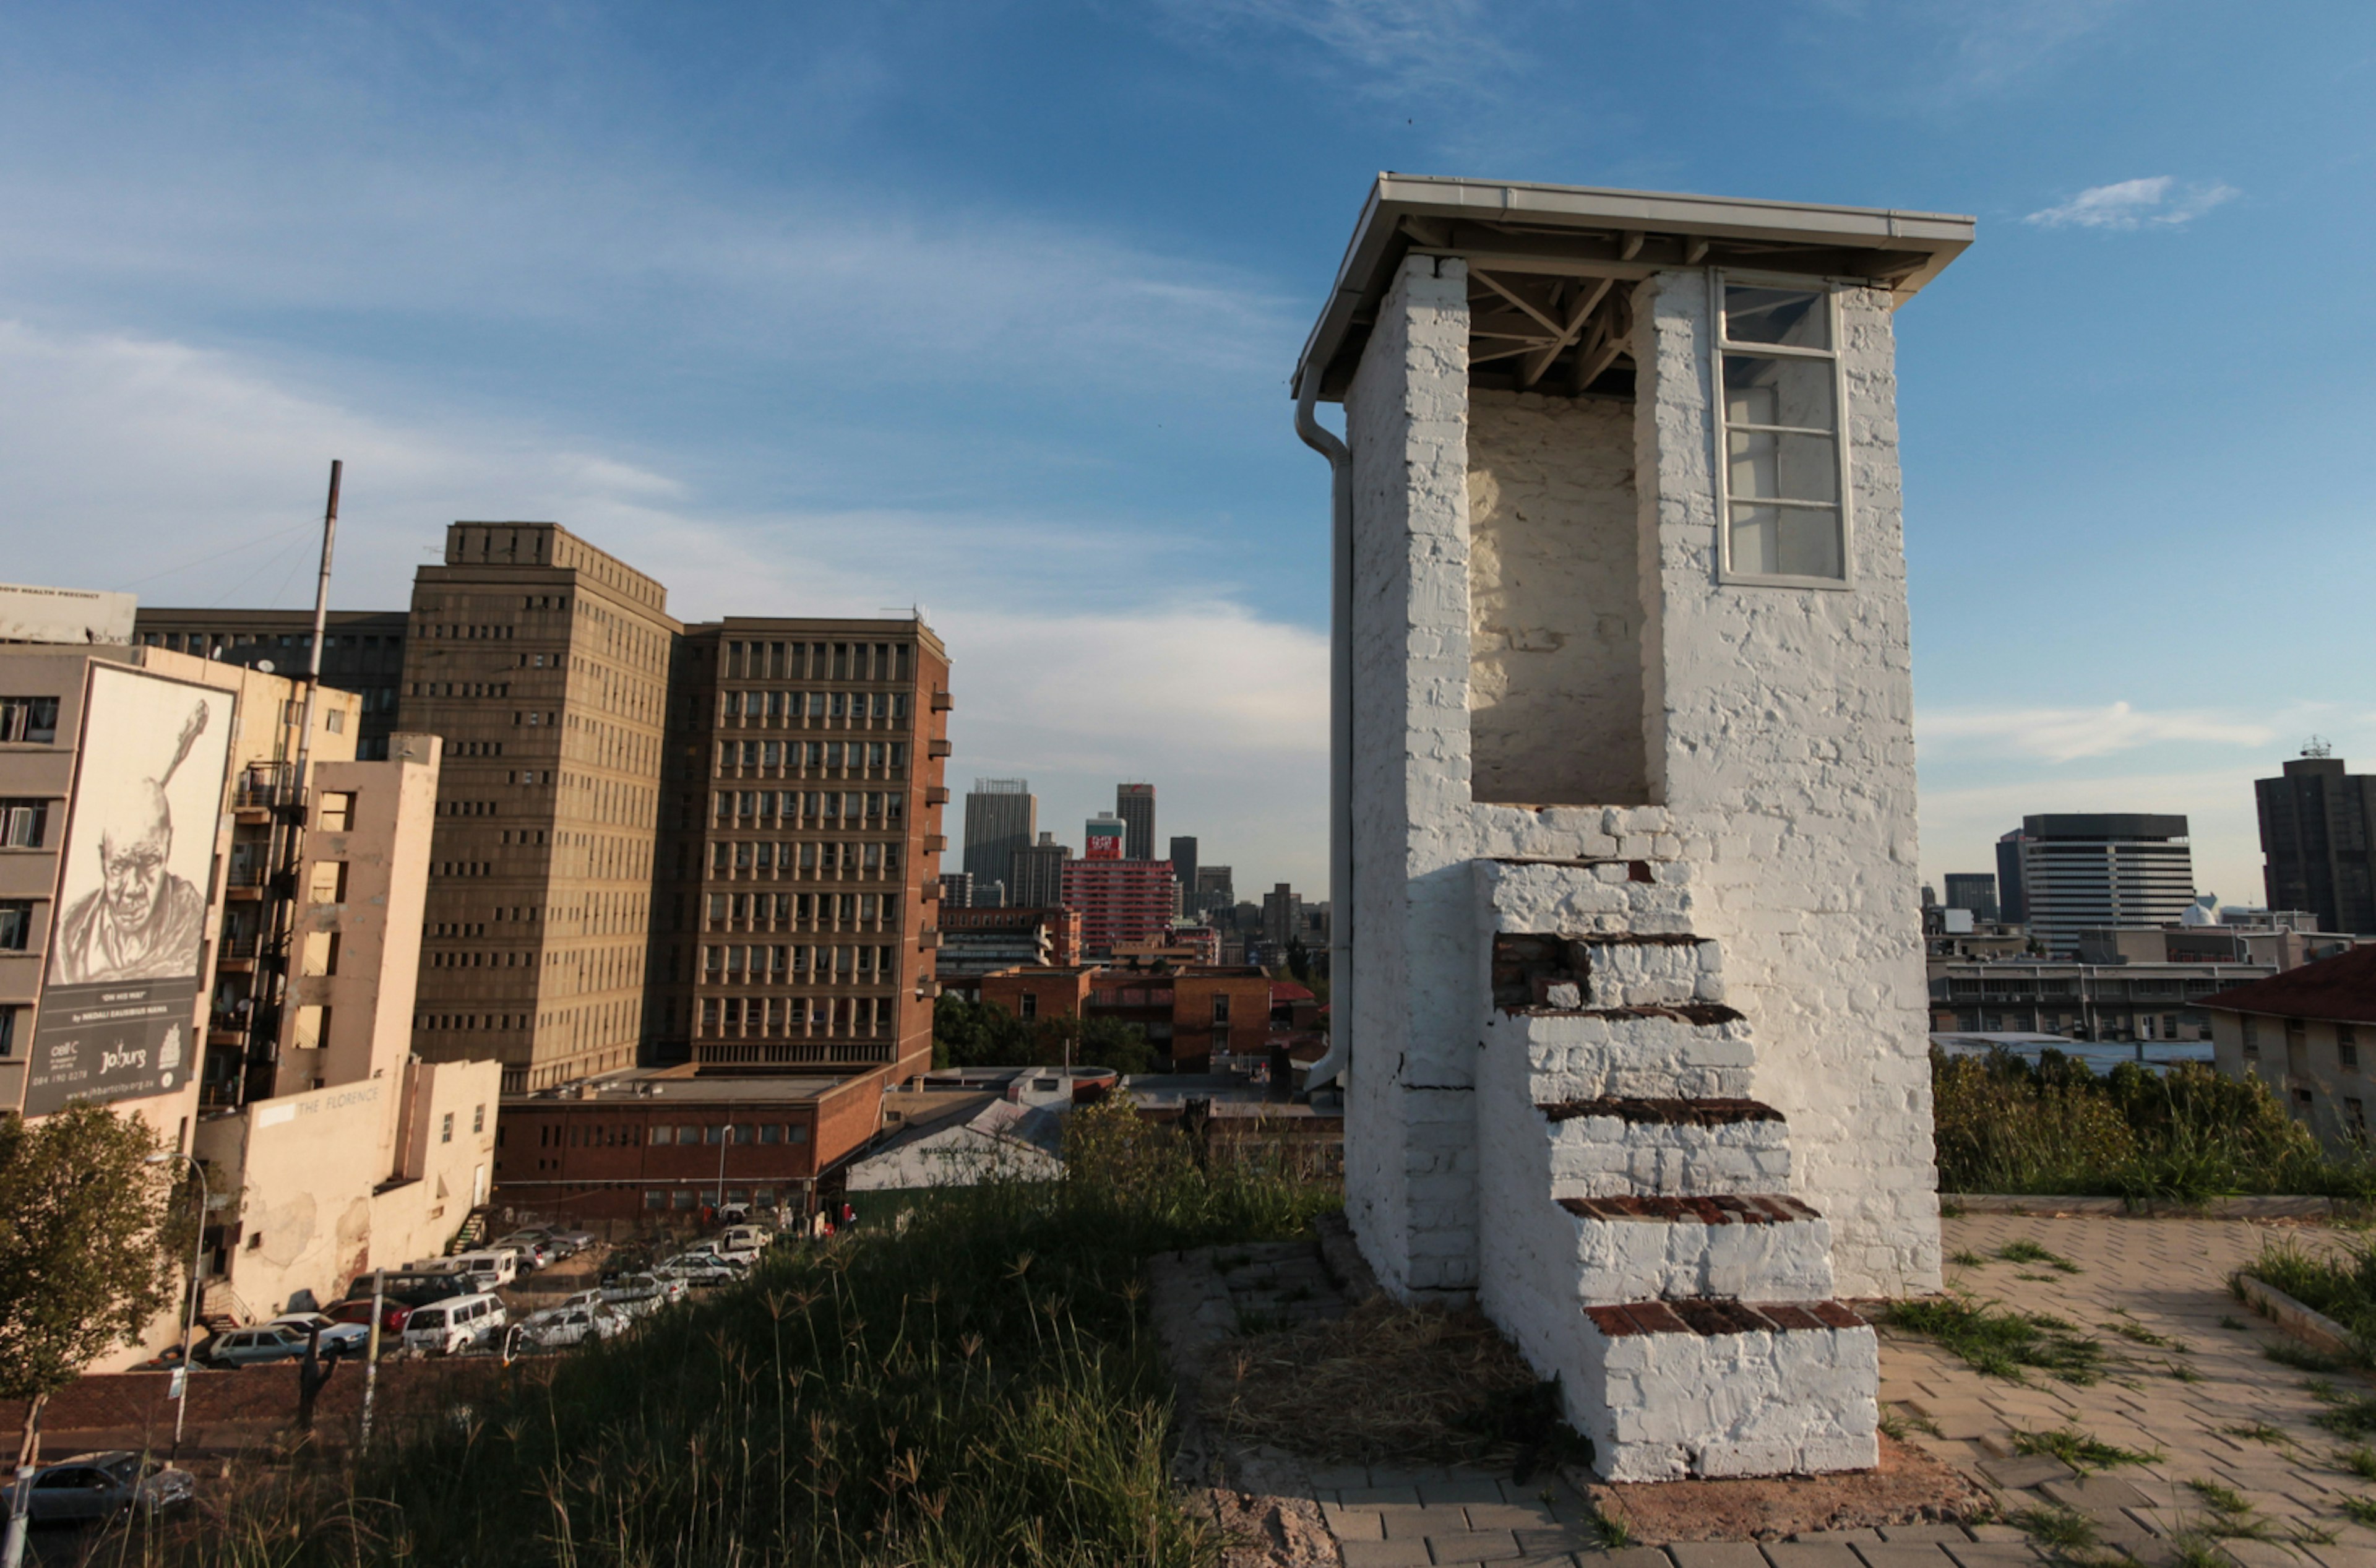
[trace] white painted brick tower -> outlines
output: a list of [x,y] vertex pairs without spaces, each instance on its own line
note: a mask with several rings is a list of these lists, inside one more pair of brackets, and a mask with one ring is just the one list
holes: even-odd
[[[1935,1289],[1940,1267],[1915,848],[1915,770],[1895,399],[1893,313],[1971,241],[1970,220],[1924,214],[1390,175],[1374,187],[1299,372],[1300,428],[1338,465],[1335,1046],[1347,1101],[1348,1209],[1367,1257],[1398,1295],[1477,1300],[1562,1390],[1605,1476],[1621,1479],[1836,1470],[1876,1461],[1874,1335],[1839,1299]],[[1317,399],[1345,404],[1341,446],[1310,418]]]

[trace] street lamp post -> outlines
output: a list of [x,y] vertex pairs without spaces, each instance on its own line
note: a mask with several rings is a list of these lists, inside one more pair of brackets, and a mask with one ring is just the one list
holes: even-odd
[[201,1163],[189,1154],[176,1150],[148,1156],[148,1164],[167,1164],[176,1160],[186,1163],[200,1187],[201,1200],[195,1229],[189,1292],[181,1334],[183,1359],[175,1375],[181,1385],[176,1400],[176,1416],[173,1442],[168,1463],[177,1459],[184,1433],[188,1395],[188,1376],[191,1350],[190,1345],[199,1295],[207,1214],[210,1204],[210,1193]]
[[724,1126],[721,1136],[717,1188],[717,1201],[715,1206],[722,1215],[725,1206],[723,1183],[726,1172],[727,1151],[731,1143],[734,1124],[729,1121]]

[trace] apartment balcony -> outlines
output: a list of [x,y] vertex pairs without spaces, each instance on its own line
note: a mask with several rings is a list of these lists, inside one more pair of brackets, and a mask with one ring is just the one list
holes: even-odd
[[932,739],[927,743],[928,755],[933,758],[945,758],[951,755],[953,752],[952,742],[945,739]]
[[928,853],[944,851],[947,847],[947,839],[945,835],[936,834],[928,834],[923,837],[922,849]]
[[924,801],[927,805],[941,805],[948,803],[951,799],[951,792],[947,788],[935,786],[926,788]]
[[953,695],[946,691],[936,691],[932,694],[931,704],[931,710],[936,712],[947,712],[953,710]]
[[942,944],[942,934],[937,929],[928,928],[918,932],[920,947],[926,950],[938,949]]

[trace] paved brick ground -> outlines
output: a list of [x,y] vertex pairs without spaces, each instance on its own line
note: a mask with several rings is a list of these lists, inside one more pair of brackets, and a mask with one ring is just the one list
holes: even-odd
[[[2204,1479],[2242,1494],[2260,1538],[2228,1538],[2221,1545],[2241,1568],[2376,1568],[2376,1534],[2341,1514],[2341,1498],[2376,1491],[2332,1464],[2339,1441],[2310,1423],[2323,1405],[2303,1387],[2306,1377],[2261,1353],[2282,1336],[2234,1303],[2223,1281],[2275,1234],[2332,1246],[2334,1232],[2237,1221],[1972,1215],[1945,1221],[1946,1251],[1987,1256],[2026,1239],[2070,1261],[2078,1272],[1996,1261],[1949,1267],[1951,1284],[2022,1309],[2061,1315],[2121,1354],[2118,1374],[2084,1389],[2033,1374],[2026,1384],[1981,1376],[1927,1340],[1883,1335],[1883,1408],[1938,1430],[1910,1434],[1927,1449],[1992,1481],[2012,1509],[2059,1503],[2088,1516],[2100,1542],[2156,1566],[2169,1561],[2168,1538],[2216,1520],[2185,1482]],[[1522,1488],[1481,1472],[1347,1467],[1316,1473],[1314,1494],[1344,1547],[1346,1568],[1417,1568],[1423,1564],[1558,1564],[1579,1568],[2016,1568],[2048,1560],[2022,1531],[2000,1523],[1973,1528],[1930,1526],[1804,1536],[1787,1541],[1602,1550],[1580,1499],[1557,1483]],[[2164,1450],[2166,1460],[2082,1479],[2052,1461],[2014,1458],[2015,1431],[2068,1426],[2122,1447]],[[2186,1347],[2142,1345],[2119,1334],[2121,1324]],[[2333,1379],[2353,1395],[2372,1391],[2365,1379]]]

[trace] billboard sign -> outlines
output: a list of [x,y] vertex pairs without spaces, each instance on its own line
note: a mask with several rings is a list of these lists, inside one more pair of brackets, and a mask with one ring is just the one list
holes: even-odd
[[1086,826],[1086,844],[1084,859],[1091,861],[1120,861],[1123,857],[1126,825],[1120,818],[1106,816],[1090,818]]
[[199,1047],[192,1033],[207,938],[210,875],[234,716],[232,693],[164,679],[127,667],[92,663],[50,944],[26,1087],[25,1114],[48,1114],[77,1099],[110,1100],[170,1092],[184,1084],[196,1067]]
[[128,593],[0,584],[0,641],[79,645],[132,643],[137,600]]

